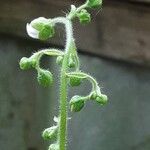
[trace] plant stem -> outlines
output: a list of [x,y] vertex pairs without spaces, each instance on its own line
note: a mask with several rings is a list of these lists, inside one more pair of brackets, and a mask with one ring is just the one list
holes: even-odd
[[73,35],[72,24],[70,20],[66,18],[62,17],[61,17],[53,19],[54,24],[55,23],[61,23],[65,25],[66,31],[66,44],[64,57],[61,70],[60,81],[60,115],[59,113],[60,120],[58,136],[59,148],[59,150],[66,150],[67,136],[67,113],[68,115],[67,108],[67,94],[68,96],[67,89],[67,80],[66,73],[68,70],[68,59],[69,55],[72,51],[71,52],[72,43],[74,43]]
[[67,138],[66,134],[67,126],[67,79],[65,73],[67,70],[67,55],[64,56],[64,60],[63,62],[61,71],[60,84],[60,120],[59,133],[58,137],[59,135],[59,150],[65,150],[66,148],[66,142]]

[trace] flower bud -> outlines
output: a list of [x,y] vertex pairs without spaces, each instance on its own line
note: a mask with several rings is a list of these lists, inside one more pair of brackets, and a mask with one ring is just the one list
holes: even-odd
[[75,59],[73,54],[70,54],[68,62],[68,67],[70,68],[74,68],[76,66]]
[[33,66],[33,69],[36,65],[36,60],[34,59],[29,58],[25,57],[23,57],[20,61],[19,63],[20,67],[22,70],[26,70],[32,68]]
[[69,80],[70,85],[73,86],[79,86],[81,84],[82,80],[82,78],[80,78],[77,76],[71,76]]
[[59,145],[56,143],[50,145],[48,150],[59,150]]
[[84,107],[85,103],[84,98],[80,96],[76,95],[75,97],[74,95],[70,101],[70,107],[72,112],[75,111],[73,112],[78,112]]
[[20,67],[22,70],[26,70],[31,68],[31,65],[29,61],[28,62],[28,58],[24,57],[22,58],[21,59],[19,63]]
[[38,78],[37,76],[38,83],[44,87],[47,87],[53,83],[53,75],[51,74],[52,73],[47,70],[41,69],[38,71]]
[[33,38],[37,39],[46,40],[49,38],[53,37],[55,33],[53,24],[52,24],[50,19],[47,19],[43,17],[38,17],[40,18],[34,19],[29,25],[28,23],[26,27],[28,35]]
[[81,24],[86,24],[90,22],[91,20],[91,15],[86,11],[88,10],[82,9],[77,15],[79,19]]
[[102,5],[102,0],[88,0],[88,6],[92,8],[94,8],[98,7]]
[[62,65],[63,60],[63,56],[58,56],[56,60],[56,62],[58,65]]
[[57,136],[58,127],[57,126],[53,126],[53,127],[48,128],[43,131],[42,136],[45,140],[48,140],[55,139]]
[[104,105],[108,102],[108,97],[106,95],[102,94],[98,96],[97,95],[96,100],[99,104]]

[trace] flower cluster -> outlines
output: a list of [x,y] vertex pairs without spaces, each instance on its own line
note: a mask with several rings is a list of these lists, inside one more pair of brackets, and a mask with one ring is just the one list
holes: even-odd
[[[66,144],[66,136],[67,118],[68,120],[67,113],[67,107],[68,103],[72,112],[77,112],[81,111],[84,107],[87,101],[91,100],[96,102],[101,105],[105,105],[108,100],[107,96],[101,93],[100,87],[95,79],[90,75],[85,73],[80,70],[80,65],[79,58],[77,54],[77,50],[73,36],[72,22],[71,24],[72,19],[77,18],[82,25],[88,24],[91,20],[91,16],[89,12],[88,13],[88,8],[93,8],[102,6],[102,0],[86,0],[86,2],[78,8],[71,4],[71,10],[69,14],[65,17],[61,17],[49,19],[42,17],[35,19],[29,23],[28,23],[26,27],[28,35],[33,38],[43,40],[47,40],[55,35],[55,25],[58,23],[64,24],[66,28],[66,45],[64,51],[60,50],[54,48],[41,50],[35,53],[29,58],[23,57],[20,61],[20,68],[23,70],[27,70],[33,68],[37,70],[37,80],[39,84],[44,87],[48,87],[53,84],[53,74],[48,70],[41,68],[40,63],[41,59],[43,55],[53,56],[56,57],[56,63],[60,66],[61,70],[60,75],[60,109],[59,118],[54,117],[55,125],[44,130],[42,134],[42,137],[47,140],[52,140],[55,142],[49,146],[49,150],[65,150]],[[72,87],[81,85],[85,79],[92,83],[92,88],[91,92],[84,96],[77,95],[73,96],[69,102],[67,100],[67,89],[68,85]]]
[[71,100],[70,101],[70,107],[71,111],[77,112],[81,110],[84,106],[86,102],[86,101],[91,100],[93,100],[97,102],[98,104],[103,105],[107,104],[108,100],[108,97],[106,95],[102,94],[101,95],[100,87],[99,87],[97,82],[94,78],[87,74],[82,72],[76,71],[78,72],[72,72],[67,74],[68,79],[69,77],[69,82],[71,86],[79,86],[82,82],[82,81],[86,79],[90,81],[92,84],[93,88],[91,92],[86,96],[81,96],[77,95],[73,96]]
[[22,58],[19,63],[21,69],[23,70],[27,70],[33,68],[35,68],[37,71],[37,80],[40,85],[44,87],[48,87],[53,84],[53,77],[52,73],[48,70],[42,69],[40,66],[40,61],[42,56],[44,55],[55,56],[59,57],[63,57],[64,53],[59,50],[53,49],[45,49],[47,50],[42,50],[36,53],[35,53],[30,57],[29,58],[25,57]]

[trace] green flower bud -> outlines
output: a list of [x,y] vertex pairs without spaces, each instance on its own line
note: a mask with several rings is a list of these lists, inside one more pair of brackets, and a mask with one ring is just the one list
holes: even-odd
[[62,65],[63,60],[63,56],[58,56],[56,60],[56,62],[58,65]]
[[71,76],[69,80],[70,85],[73,86],[79,86],[81,83],[83,79],[78,77],[79,76]]
[[72,112],[78,112],[84,107],[85,103],[84,98],[80,96],[76,95],[75,97],[74,95],[70,101],[70,107]]
[[96,100],[99,104],[104,105],[108,102],[108,97],[106,95],[102,94],[98,96],[97,95]]
[[31,65],[29,61],[29,58],[24,57],[22,58],[21,59],[19,63],[20,67],[22,70],[26,70],[31,68]]
[[82,9],[77,15],[79,19],[81,24],[86,24],[90,22],[91,20],[91,15],[86,11],[88,10]]
[[20,67],[22,70],[26,70],[32,68],[33,66],[33,69],[36,65],[36,60],[34,59],[29,58],[25,57],[23,57],[20,61],[19,63]]
[[40,40],[47,40],[49,38],[53,37],[55,33],[54,28],[53,26],[48,25],[44,25],[42,29],[39,31],[39,35],[38,35]]
[[74,68],[76,66],[75,59],[73,54],[70,54],[70,56],[68,62],[68,67],[70,68]]
[[47,87],[53,83],[53,75],[51,74],[52,73],[47,70],[41,69],[38,71],[38,78],[37,76],[38,83],[44,87]]
[[50,145],[48,150],[59,150],[59,145],[56,143]]
[[48,128],[43,131],[42,136],[45,140],[47,140],[56,139],[57,135],[58,127],[57,126],[53,126],[53,127]]
[[92,8],[100,7],[102,4],[102,0],[88,0],[88,6]]

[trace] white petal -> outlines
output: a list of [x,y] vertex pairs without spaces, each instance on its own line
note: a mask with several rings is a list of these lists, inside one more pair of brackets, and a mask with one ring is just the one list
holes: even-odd
[[26,28],[28,35],[33,38],[38,39],[38,37],[39,31],[38,31],[31,26],[31,25],[27,23]]
[[54,115],[53,121],[54,119],[54,122],[58,123],[59,122],[59,118],[55,116]]

